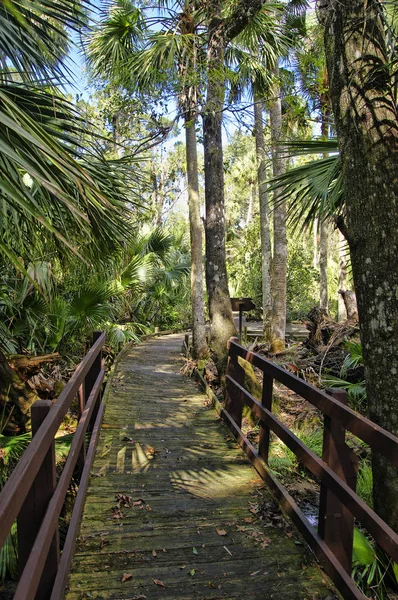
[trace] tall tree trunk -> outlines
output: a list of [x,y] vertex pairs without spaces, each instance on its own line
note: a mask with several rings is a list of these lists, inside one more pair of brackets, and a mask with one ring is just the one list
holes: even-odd
[[[340,231],[338,231],[338,248],[339,266],[338,285],[338,289],[343,291],[347,290],[347,257],[346,240]],[[344,321],[347,317],[347,313],[345,304],[343,296],[338,292],[338,321]]]
[[[328,222],[322,219],[320,226],[320,247],[319,262],[320,284],[320,308],[324,309],[328,312],[328,281],[327,277],[328,257]],[[330,99],[328,95],[326,102],[321,96],[321,112],[322,118],[321,131],[322,137],[325,141],[329,139],[329,126],[330,110],[328,107],[328,102],[330,105]],[[323,157],[327,158],[328,154],[324,154]]]
[[320,284],[320,308],[328,310],[328,281],[327,277],[328,255],[328,227],[326,221],[322,221],[320,228],[320,249],[319,262]]
[[[273,351],[280,351],[285,347],[286,315],[287,257],[286,216],[286,202],[280,200],[280,190],[275,190],[274,195],[274,201],[275,205],[273,214],[274,224],[274,250],[272,266],[272,300],[271,345]],[[282,108],[280,84],[276,83],[274,97],[270,104],[270,118],[272,149],[273,177],[281,176],[286,170],[287,162],[285,150],[280,144],[282,137]],[[274,67],[274,73],[278,82],[279,76],[279,67]]]
[[257,175],[259,202],[260,228],[261,242],[262,272],[262,292],[263,314],[263,326],[264,336],[266,340],[271,340],[271,316],[272,308],[271,285],[271,239],[268,194],[266,182],[267,178],[263,114],[263,101],[254,91],[254,127],[256,148],[257,170]]
[[211,4],[211,17],[209,25],[209,39],[207,56],[208,80],[205,111],[203,119],[204,137],[204,159],[206,215],[205,233],[206,241],[206,282],[208,295],[211,326],[211,345],[219,372],[223,372],[226,366],[227,341],[232,336],[236,336],[236,328],[234,322],[229,292],[226,265],[225,238],[224,189],[224,173],[222,139],[222,119],[224,99],[224,82],[221,76],[223,71],[225,43],[221,26],[221,1],[213,0]]
[[192,314],[193,354],[194,358],[204,358],[207,354],[207,349],[204,310],[203,268],[202,261],[202,227],[200,215],[199,189],[198,170],[197,145],[195,127],[195,119],[188,117],[185,122],[186,147],[187,176],[191,250],[191,292]]
[[[347,217],[347,229],[358,308],[365,367],[369,418],[398,436],[398,260],[398,182],[397,173],[398,151],[398,117],[386,49],[382,4],[377,0],[322,0],[319,4],[319,14],[325,26],[325,45],[332,102],[339,142]],[[393,529],[398,530],[398,469],[390,465],[389,461],[375,453],[373,457],[374,499],[375,510]]]
[[313,266],[314,270],[318,270],[318,218],[315,217],[314,221],[313,230]]
[[256,195],[256,186],[255,182],[251,182],[250,185],[250,191],[249,202],[246,219],[245,227],[248,227],[252,221],[253,217],[253,209],[255,201]]

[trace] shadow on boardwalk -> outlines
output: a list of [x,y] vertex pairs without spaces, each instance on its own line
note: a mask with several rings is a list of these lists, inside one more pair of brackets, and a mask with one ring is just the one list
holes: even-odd
[[107,407],[87,498],[82,525],[66,596],[67,600],[90,598],[115,600],[152,599],[183,600],[248,599],[324,599],[333,596],[321,571],[309,562],[304,547],[256,515],[258,500],[267,501],[269,493],[212,409],[206,406],[206,399],[193,382],[180,374],[180,352],[183,336],[173,335],[149,340],[142,345],[128,349],[120,360],[108,390]]

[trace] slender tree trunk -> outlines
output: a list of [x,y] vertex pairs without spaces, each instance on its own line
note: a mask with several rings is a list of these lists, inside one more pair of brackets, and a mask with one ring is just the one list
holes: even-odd
[[320,228],[320,250],[319,261],[320,283],[320,308],[328,310],[328,281],[327,277],[328,255],[328,226],[326,221],[322,221]]
[[318,218],[314,218],[313,233],[313,266],[314,270],[318,270]]
[[224,82],[220,74],[223,72],[225,43],[223,37],[223,32],[220,26],[221,18],[221,1],[211,1],[211,13],[212,17],[209,25],[209,40],[207,56],[208,80],[206,103],[203,120],[204,126],[204,155],[205,179],[206,222],[205,226],[206,248],[206,278],[211,326],[211,345],[219,372],[223,372],[226,366],[227,344],[229,338],[236,335],[236,328],[234,322],[229,292],[226,265],[225,237],[224,190],[224,173],[222,139],[222,115],[224,100]]
[[256,186],[255,182],[251,182],[250,187],[250,193],[249,202],[246,219],[245,227],[248,227],[252,221],[253,217],[253,209],[255,201],[256,195]]
[[[398,117],[386,49],[382,4],[377,0],[322,0],[319,4],[319,14],[325,26],[325,46],[333,110],[339,142],[347,219],[347,239],[349,244],[358,308],[365,367],[369,418],[398,436],[398,263],[397,259],[398,243]],[[390,464],[388,460],[373,453],[374,501],[375,510],[393,529],[398,530],[398,469]]]
[[202,229],[200,213],[198,169],[197,145],[194,119],[186,119],[185,125],[186,143],[186,151],[188,194],[189,213],[191,248],[191,291],[192,313],[193,351],[193,357],[199,359],[204,358],[207,354],[207,348],[204,311],[203,269],[202,258]]
[[[338,231],[338,245],[339,267],[338,285],[338,289],[343,291],[347,290],[347,259],[346,240],[340,231]],[[338,292],[338,321],[344,321],[347,317],[347,313],[344,300],[342,295]]]
[[272,308],[271,285],[271,236],[270,227],[268,194],[266,182],[267,177],[263,114],[263,102],[254,91],[254,125],[256,149],[257,167],[257,175],[259,202],[260,225],[261,245],[262,267],[262,292],[263,314],[263,324],[264,336],[266,340],[271,340],[271,318]]
[[[285,347],[286,313],[287,256],[286,217],[286,202],[280,200],[280,190],[275,190],[274,195],[274,250],[272,268],[272,320],[271,325],[272,351],[280,351]],[[280,144],[282,137],[282,113],[281,92],[279,83],[275,86],[274,97],[270,105],[270,117],[272,149],[273,177],[277,177],[286,171],[287,161],[284,148]],[[275,66],[274,73],[278,81],[279,75],[279,68]]]
[[[320,250],[319,261],[320,283],[320,308],[324,309],[328,312],[328,280],[327,276],[328,258],[328,221],[322,220],[320,227]],[[322,116],[321,133],[323,139],[328,140],[329,138],[329,123],[330,111],[327,102],[330,104],[329,96],[326,103],[321,96],[321,112]],[[327,158],[328,154],[323,154],[324,158]]]

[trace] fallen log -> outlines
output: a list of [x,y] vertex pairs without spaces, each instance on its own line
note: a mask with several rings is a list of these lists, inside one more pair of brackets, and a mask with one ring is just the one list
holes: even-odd
[[22,355],[16,354],[8,356],[8,362],[13,365],[16,369],[21,370],[34,368],[39,367],[42,363],[47,362],[52,362],[61,358],[60,354],[57,352],[39,356]]

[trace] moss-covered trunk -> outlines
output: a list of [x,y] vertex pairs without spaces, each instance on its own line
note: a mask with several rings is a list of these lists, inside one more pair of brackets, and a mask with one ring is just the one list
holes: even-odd
[[[321,0],[318,5],[320,16],[325,26],[325,44],[332,102],[341,153],[348,236],[357,300],[364,357],[370,418],[394,434],[398,434],[398,223],[398,123],[396,105],[386,51],[382,4],[377,0]],[[385,459],[374,453],[373,460],[374,488],[374,504],[377,512],[393,529],[398,530],[398,471]]]

